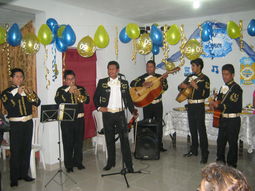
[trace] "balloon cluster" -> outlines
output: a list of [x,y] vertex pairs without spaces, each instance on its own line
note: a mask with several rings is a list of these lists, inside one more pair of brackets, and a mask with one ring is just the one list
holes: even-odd
[[[164,46],[163,45],[163,34],[160,28],[158,28],[154,23],[150,28],[150,32],[148,35],[146,30],[142,35],[138,25],[133,23],[129,23],[128,25],[121,30],[119,34],[119,38],[122,43],[128,43],[133,39],[137,39],[136,46],[137,52],[143,55],[148,54],[151,52],[153,55],[157,55],[160,51],[160,47]],[[169,44],[174,45],[178,43],[180,41],[181,35],[179,27],[176,25],[172,25],[169,29],[166,34],[166,39]]]

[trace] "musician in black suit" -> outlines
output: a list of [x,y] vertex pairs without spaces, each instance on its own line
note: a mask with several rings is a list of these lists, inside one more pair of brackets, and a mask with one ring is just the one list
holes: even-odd
[[84,128],[85,124],[84,117],[84,104],[88,104],[90,100],[89,96],[84,87],[76,85],[76,80],[75,73],[71,70],[66,70],[64,73],[64,78],[65,84],[58,89],[56,93],[55,100],[57,104],[66,103],[78,104],[77,114],[77,118],[73,121],[62,121],[61,124],[62,137],[63,141],[64,155],[64,161],[65,167],[67,172],[73,172],[73,167],[77,167],[80,171],[86,167],[82,164],[83,158],[83,148]]
[[[161,81],[163,91],[160,95],[160,96],[154,99],[153,102],[143,108],[143,111],[144,119],[154,119],[160,124],[159,127],[158,132],[159,148],[161,152],[163,152],[167,150],[163,148],[162,135],[163,137],[163,127],[162,123],[163,111],[162,96],[163,92],[167,90],[168,86],[166,78],[169,75],[165,74]],[[153,60],[149,60],[146,64],[146,73],[132,81],[130,85],[132,87],[145,87],[149,88],[154,84],[151,82],[147,82],[145,81],[151,77],[155,77],[158,78],[162,76],[163,75],[155,73],[156,68],[156,64]]]
[[104,168],[104,170],[109,170],[114,167],[116,162],[115,141],[115,125],[120,138],[122,155],[125,164],[129,172],[133,172],[132,160],[131,155],[130,147],[128,137],[128,133],[126,117],[124,111],[127,107],[133,115],[137,115],[137,111],[134,107],[133,103],[130,96],[128,82],[118,77],[119,67],[118,62],[114,61],[110,61],[107,66],[108,72],[109,77],[105,78],[99,80],[94,96],[94,103],[98,111],[102,112],[103,116],[104,131],[106,140],[108,155],[108,159],[107,164]]
[[225,156],[225,148],[227,143],[229,144],[229,148],[227,158],[227,165],[237,168],[238,152],[238,139],[240,128],[241,123],[240,114],[242,111],[242,93],[243,93],[242,89],[234,80],[234,75],[235,73],[233,65],[227,64],[222,67],[222,75],[225,85],[221,87],[217,100],[219,100],[222,102],[220,104],[215,101],[210,102],[211,108],[215,108],[221,110],[222,112],[220,120],[218,135],[217,144],[217,161],[219,162],[226,163]]
[[10,122],[10,149],[11,153],[10,162],[10,177],[11,181],[10,186],[18,186],[18,180],[22,179],[26,181],[33,181],[34,179],[28,176],[28,172],[30,164],[30,157],[32,142],[33,125],[32,114],[32,106],[38,107],[40,104],[40,100],[34,91],[28,88],[23,85],[24,77],[24,72],[19,68],[14,68],[11,71],[10,77],[13,84],[10,87],[3,91],[2,98],[3,104],[8,113],[8,117]]
[[209,153],[208,148],[208,142],[205,123],[205,99],[209,97],[210,91],[210,80],[206,75],[202,73],[203,65],[203,61],[200,57],[196,59],[191,61],[191,65],[193,74],[189,75],[178,87],[180,91],[183,89],[188,88],[190,84],[193,88],[191,96],[188,100],[187,110],[188,114],[189,127],[191,135],[192,143],[191,147],[188,153],[184,154],[185,157],[196,156],[198,155],[198,133],[199,135],[200,141],[201,159],[200,163],[207,163]]

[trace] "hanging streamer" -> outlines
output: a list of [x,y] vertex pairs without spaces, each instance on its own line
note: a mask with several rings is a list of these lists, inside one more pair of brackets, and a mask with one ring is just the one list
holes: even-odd
[[46,49],[46,45],[44,45],[45,52],[44,63],[45,75],[46,85],[46,89],[49,89],[50,84],[50,80],[48,79],[49,77],[49,70],[46,64],[46,62],[48,58],[48,50]]
[[55,80],[56,80],[59,73],[56,62],[56,45],[54,42],[52,45],[52,53],[53,57],[52,62],[52,74],[53,72],[52,78],[53,83]]
[[135,65],[136,63],[137,49],[136,48],[136,40],[134,39],[132,39],[132,46],[133,44],[132,49],[132,62],[133,60]]
[[115,27],[116,33],[116,38],[115,36],[114,46],[115,50],[116,60],[118,60],[118,54],[119,50],[118,45],[118,35],[119,37],[118,32],[118,27],[117,26]]

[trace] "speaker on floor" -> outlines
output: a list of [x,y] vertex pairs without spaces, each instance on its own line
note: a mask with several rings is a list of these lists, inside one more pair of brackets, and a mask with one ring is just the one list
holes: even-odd
[[158,134],[159,122],[158,124],[155,120],[151,120],[147,119],[148,120],[139,121],[137,126],[136,137],[136,141],[134,157],[137,159],[150,160],[158,160],[160,157],[159,145],[158,138]]

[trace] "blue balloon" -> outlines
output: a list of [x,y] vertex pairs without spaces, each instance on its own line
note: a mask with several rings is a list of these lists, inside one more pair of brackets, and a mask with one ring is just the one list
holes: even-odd
[[201,38],[203,42],[206,42],[212,39],[213,32],[212,23],[210,22],[206,22],[202,25]]
[[64,40],[60,38],[56,38],[56,47],[59,52],[65,52],[66,51],[68,47],[63,41]]
[[247,28],[248,34],[251,36],[255,36],[255,19],[252,19],[249,24]]
[[58,39],[57,33],[59,26],[57,25],[53,27],[52,32],[53,38],[51,44],[55,42],[56,40],[57,37]]
[[58,26],[58,22],[53,18],[48,18],[50,19],[47,19],[46,23],[53,33],[53,31],[55,26]]
[[154,25],[151,26],[150,37],[151,39],[153,44],[160,46],[162,44],[163,40],[163,36],[161,30],[159,29]]
[[151,52],[154,54],[152,55],[158,55],[160,51],[159,46],[158,46],[154,44],[153,45]]
[[64,43],[68,46],[72,46],[75,42],[76,41],[76,37],[75,33],[70,25],[67,25],[64,30],[62,34],[62,38]]
[[126,27],[124,27],[119,34],[119,38],[122,43],[127,43],[131,41],[131,38],[129,38],[126,32]]
[[7,35],[7,41],[10,45],[15,46],[21,45],[20,44],[22,39],[22,35],[20,29],[19,31],[19,27],[16,23],[14,24],[13,24],[11,28],[8,30]]

